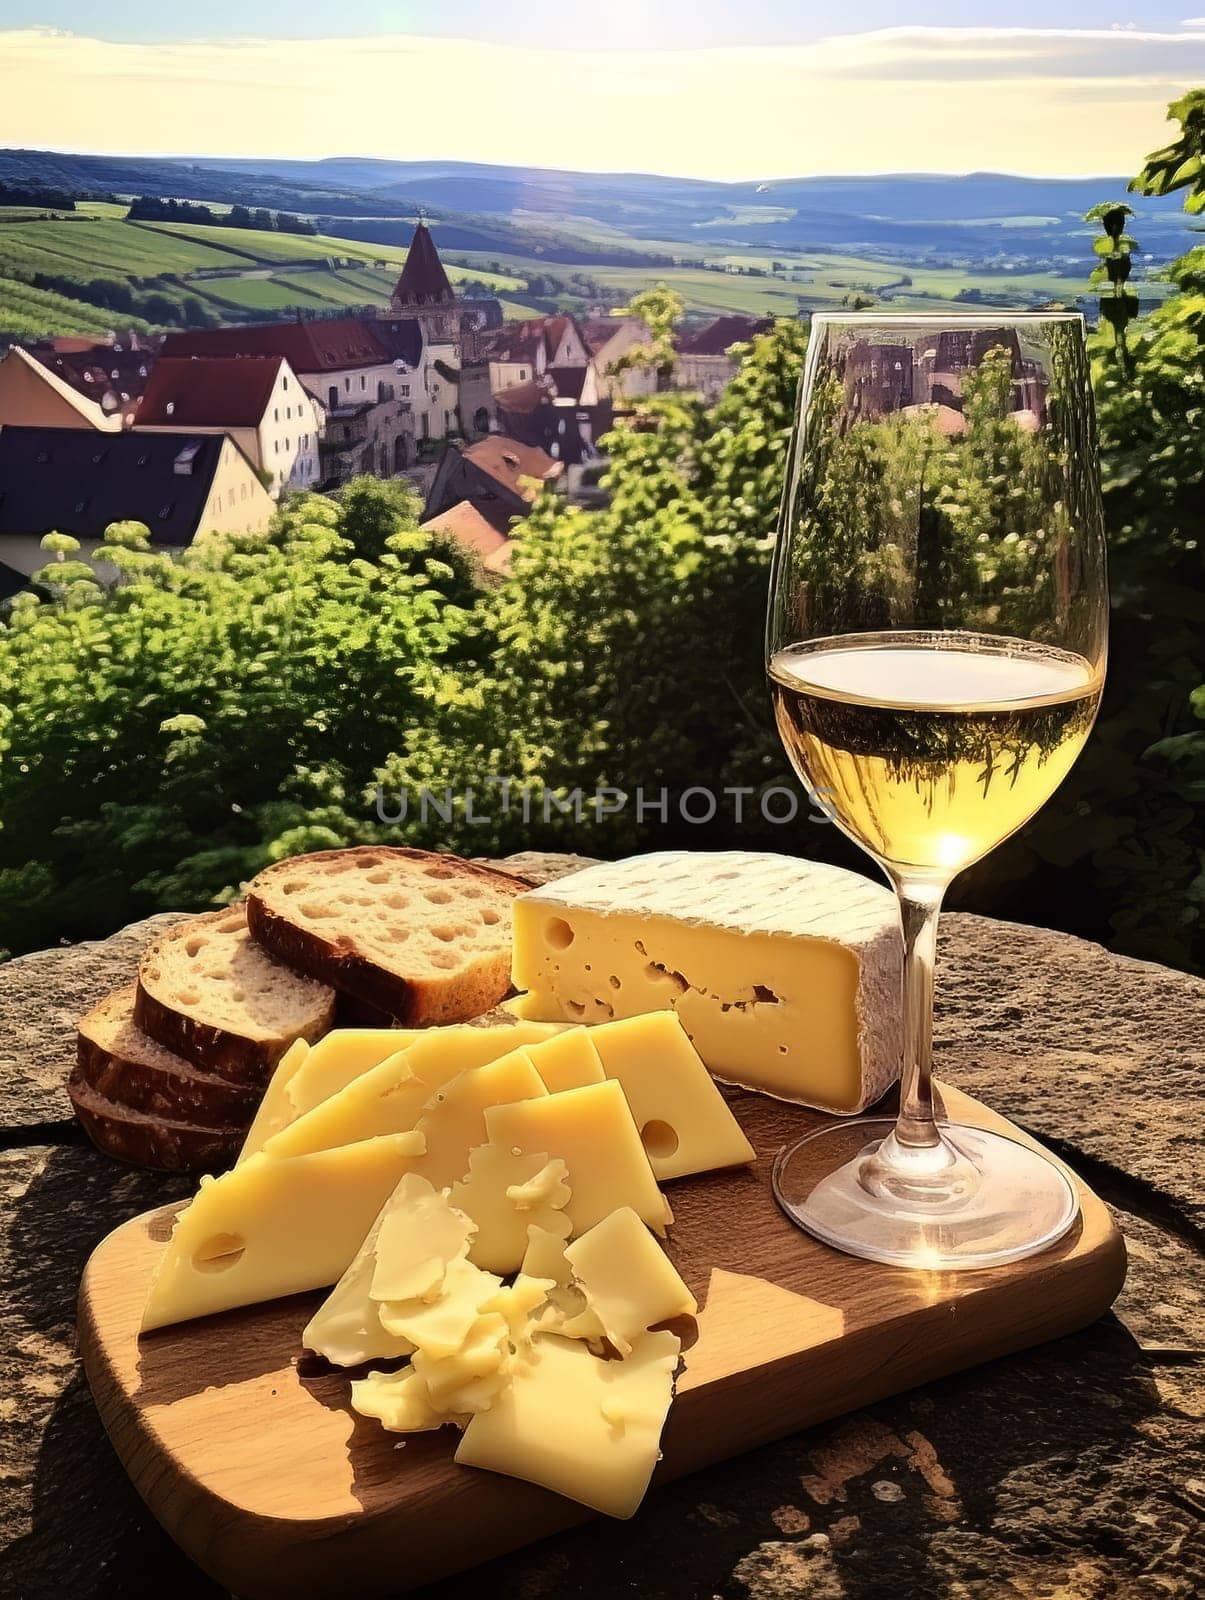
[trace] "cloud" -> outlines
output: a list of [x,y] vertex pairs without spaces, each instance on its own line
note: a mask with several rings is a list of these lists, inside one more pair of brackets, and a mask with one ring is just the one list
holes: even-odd
[[326,40],[256,39],[124,44],[44,29],[0,32],[0,143],[117,153],[316,157],[335,154],[485,161],[595,170],[642,170],[730,178],[892,170],[964,171],[990,168],[1039,173],[1125,173],[1166,138],[1165,103],[1205,76],[1205,36],[1130,30],[895,28],[787,47],[663,50],[522,48],[449,38],[396,35]]

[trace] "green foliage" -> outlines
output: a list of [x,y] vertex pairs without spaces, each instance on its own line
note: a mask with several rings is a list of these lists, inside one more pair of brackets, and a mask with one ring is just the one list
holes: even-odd
[[[357,555],[338,503],[312,495],[294,498],[280,512],[268,537],[203,538],[176,561],[154,549],[140,524],[114,524],[98,558],[120,574],[117,588],[103,589],[88,565],[72,559],[74,540],[51,534],[45,543],[52,562],[36,577],[44,598],[18,596],[0,638],[0,944],[16,950],[104,931],[157,907],[212,905],[267,860],[356,836],[364,791],[375,768],[429,713],[419,682],[436,661],[459,658],[476,593],[442,547],[417,531],[409,500],[395,499],[392,532],[378,515],[372,556]],[[347,524],[362,538],[364,493],[353,484]]]

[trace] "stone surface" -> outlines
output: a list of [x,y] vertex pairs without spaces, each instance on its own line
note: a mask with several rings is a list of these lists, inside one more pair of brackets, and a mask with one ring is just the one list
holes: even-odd
[[185,918],[183,913],[165,913],[131,925],[108,939],[32,953],[0,966],[0,1131],[32,1128],[39,1124],[70,1120],[73,1114],[65,1090],[66,1078],[75,1059],[75,1027],[80,1017],[107,994],[133,980],[141,952],[153,934]]
[[[1130,1248],[1130,1277],[1114,1314],[1079,1334],[903,1395],[655,1491],[630,1524],[590,1524],[493,1564],[488,1581],[498,1600],[562,1600],[630,1594],[651,1600],[876,1600],[881,1596],[1085,1600],[1186,1600],[1205,1590],[1205,1571],[1192,1535],[1205,1507],[1205,1348],[1198,1192],[1205,985],[1061,935],[957,914],[945,919],[939,975],[938,1071],[1055,1144],[1113,1206]],[[140,1600],[168,1593],[191,1600],[220,1594],[155,1528],[105,1441],[73,1354],[74,1296],[90,1248],[124,1218],[184,1193],[188,1181],[119,1167],[81,1143],[62,1119],[75,1016],[128,974],[156,919],[99,944],[26,957],[0,970],[0,1053],[6,1150],[0,1151],[0,1512],[0,1594],[19,1600]],[[478,1600],[485,1576],[477,1570],[424,1591],[425,1600]],[[565,859],[526,857],[506,864],[540,877],[564,870]]]

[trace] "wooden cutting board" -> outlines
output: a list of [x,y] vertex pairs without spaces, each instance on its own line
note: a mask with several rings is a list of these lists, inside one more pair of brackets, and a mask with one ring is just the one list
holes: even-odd
[[[177,1208],[167,1206],[117,1228],[94,1252],[81,1284],[79,1334],[85,1369],[104,1424],[136,1487],[165,1529],[209,1575],[245,1600],[387,1596],[474,1565],[584,1519],[591,1514],[546,1490],[453,1463],[454,1429],[402,1439],[349,1412],[347,1377],[301,1350],[299,1334],[320,1295],[299,1296],[158,1332],[139,1342],[137,1330],[148,1285]],[[682,1180],[666,1186],[676,1215],[669,1250],[700,1303],[696,1334],[686,1350],[655,1483],[638,1516],[657,1516],[657,1484],[924,1381],[1079,1328],[1106,1311],[1124,1282],[1125,1247],[1104,1205],[1081,1183],[1082,1221],[1060,1244],[1035,1258],[990,1270],[953,1275],[910,1272],[846,1257],[804,1236],[780,1212],[769,1189],[772,1157],[783,1144],[826,1120],[821,1115],[734,1091],[731,1102],[760,1156],[755,1168]],[[976,1101],[946,1088],[946,1114],[1034,1142]]]

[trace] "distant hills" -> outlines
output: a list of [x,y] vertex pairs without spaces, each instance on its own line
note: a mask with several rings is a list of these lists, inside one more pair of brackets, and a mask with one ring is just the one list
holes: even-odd
[[981,254],[987,248],[1082,254],[1083,213],[1102,199],[1125,198],[1143,220],[1144,244],[1158,252],[1179,250],[1186,226],[1177,196],[1161,199],[1127,196],[1125,177],[1054,179],[985,173],[951,176],[924,174],[809,177],[738,183],[673,178],[647,174],[597,174],[455,162],[413,162],[336,157],[315,161],[198,161],[200,167],[266,175],[301,185],[336,188],[426,207],[435,218],[467,213],[536,223],[586,219],[638,239],[777,248],[908,245]]
[[642,174],[577,172],[472,163],[337,157],[311,161],[263,158],[166,160],[21,150],[0,150],[0,183],[37,182],[58,187],[257,205],[335,219],[330,233],[388,243],[405,241],[406,224],[420,207],[428,213],[441,244],[453,249],[539,255],[553,263],[617,263],[656,256],[659,246],[686,245],[697,251],[826,249],[862,252],[904,261],[938,256],[985,264],[1003,258],[1047,264],[1081,261],[1091,252],[1083,212],[1101,199],[1124,198],[1133,206],[1144,252],[1161,261],[1185,248],[1186,224],[1177,196],[1155,199],[1127,196],[1124,177],[1049,179],[1004,174],[824,176],[730,183]]

